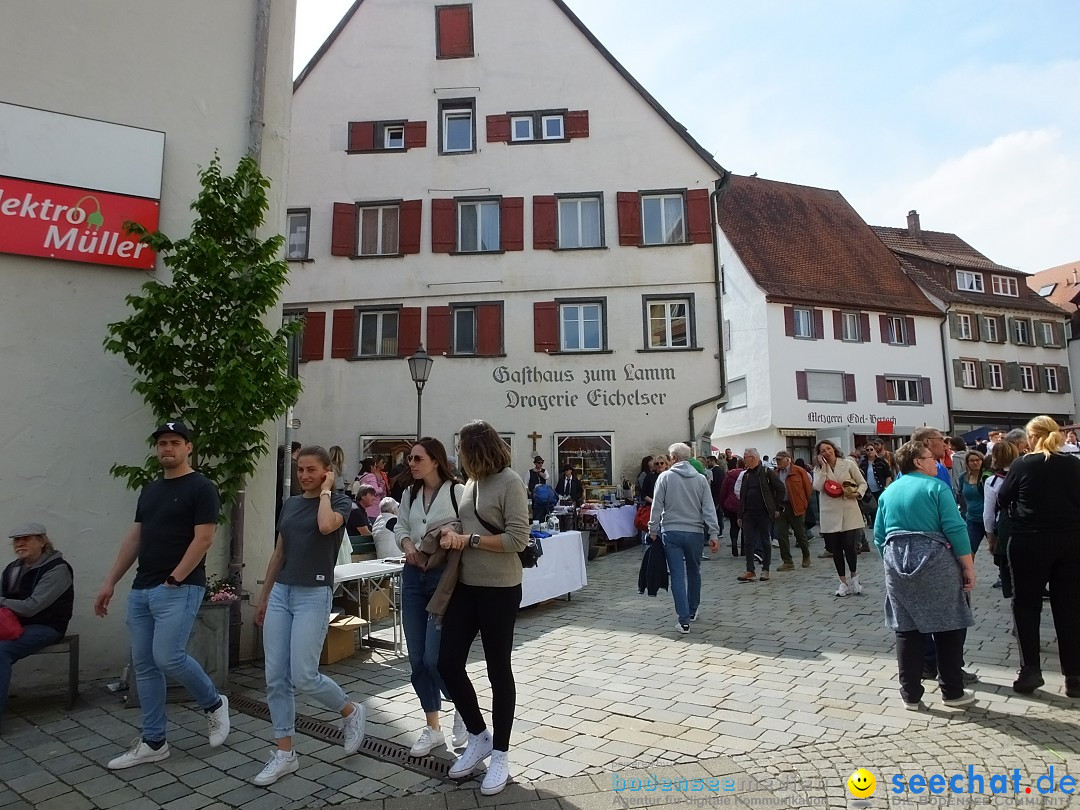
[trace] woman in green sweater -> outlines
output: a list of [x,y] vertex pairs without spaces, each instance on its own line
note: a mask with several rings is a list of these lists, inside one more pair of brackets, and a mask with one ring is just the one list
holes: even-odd
[[976,581],[968,532],[949,487],[937,478],[937,462],[926,443],[913,441],[902,446],[894,456],[902,474],[880,497],[874,532],[875,543],[884,561],[886,592],[885,610],[887,625],[895,631],[900,690],[906,709],[920,710],[924,691],[921,681],[927,637],[931,636],[936,647],[940,688],[944,706],[965,707],[974,702],[973,694],[963,690],[962,670],[965,629],[974,624],[968,596]]

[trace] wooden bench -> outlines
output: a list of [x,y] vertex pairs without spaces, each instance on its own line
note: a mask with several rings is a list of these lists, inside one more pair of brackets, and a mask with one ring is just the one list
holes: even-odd
[[72,634],[64,637],[59,641],[37,651],[31,655],[58,654],[68,654],[68,680],[67,707],[70,711],[77,701],[79,692],[79,634]]

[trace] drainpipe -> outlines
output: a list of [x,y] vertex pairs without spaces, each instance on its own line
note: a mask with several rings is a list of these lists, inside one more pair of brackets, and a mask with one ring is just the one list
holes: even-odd
[[948,320],[948,309],[945,315],[945,319],[939,323],[939,327],[941,334],[942,356],[943,369],[945,374],[945,387],[947,410],[947,420],[948,424],[945,428],[947,435],[951,435],[953,430],[953,407],[951,391],[952,387],[949,383],[949,364],[948,357],[946,327]]
[[719,393],[690,405],[688,409],[689,443],[692,448],[696,446],[696,433],[694,413],[696,409],[704,405],[722,400],[726,395],[726,381],[723,330],[722,290],[721,265],[719,255],[719,233],[717,211],[719,199],[731,176],[730,172],[725,171],[722,177],[715,181],[714,190],[710,196],[710,216],[713,239],[713,256],[716,317],[718,341]]

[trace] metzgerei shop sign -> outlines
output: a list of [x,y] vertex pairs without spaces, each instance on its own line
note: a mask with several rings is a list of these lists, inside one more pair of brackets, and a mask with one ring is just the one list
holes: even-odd
[[155,253],[123,229],[123,222],[134,221],[152,232],[158,228],[159,204],[156,200],[0,176],[0,252],[147,270],[154,269]]

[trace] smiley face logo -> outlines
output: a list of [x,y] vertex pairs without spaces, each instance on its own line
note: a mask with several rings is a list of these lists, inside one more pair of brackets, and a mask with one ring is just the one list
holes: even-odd
[[852,796],[858,799],[868,799],[873,795],[876,789],[876,779],[872,773],[864,768],[859,768],[848,777],[847,783],[847,787]]

